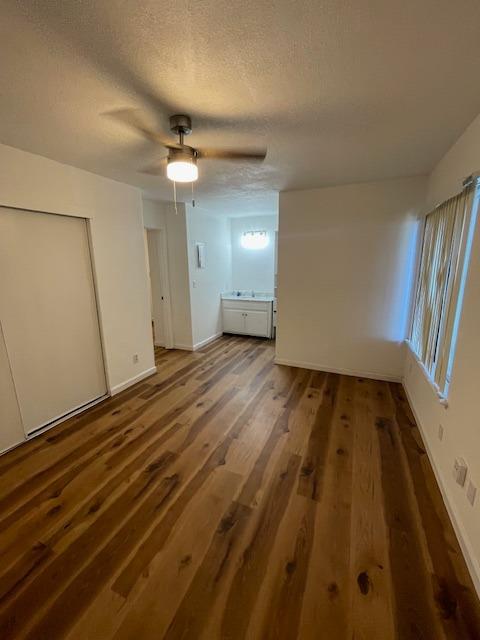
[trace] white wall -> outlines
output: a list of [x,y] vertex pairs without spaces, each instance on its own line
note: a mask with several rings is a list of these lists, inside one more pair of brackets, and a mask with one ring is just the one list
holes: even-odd
[[[181,203],[177,204],[178,214],[171,203],[154,201],[145,199],[143,203],[145,228],[165,230],[167,238],[169,274],[174,338],[174,347],[193,350],[222,332],[220,297],[221,292],[231,287],[231,262],[230,229],[227,217],[211,215],[206,211]],[[196,251],[195,246],[198,241],[206,244],[206,269],[198,269],[196,265]]]
[[186,221],[186,212],[184,203],[178,203],[177,207],[178,213],[175,213],[172,203],[143,199],[143,215],[145,228],[161,229],[166,233],[167,243],[172,319],[174,347],[178,348],[193,349],[193,344],[190,295]]
[[[195,349],[222,333],[221,302],[220,294],[231,288],[231,252],[229,223],[227,218],[213,215],[187,204],[186,208],[187,220],[187,236],[189,260],[190,288],[193,339]],[[204,269],[197,268],[196,249],[196,242],[205,243],[206,261]]]
[[[258,216],[230,218],[231,232],[232,258],[232,290],[253,290],[261,292],[274,292],[274,268],[275,232],[278,228],[278,216],[273,214],[268,216]],[[266,230],[269,238],[269,245],[263,250],[249,250],[242,247],[240,242],[242,234],[246,231],[256,231],[259,230]]]
[[304,191],[284,192],[280,194],[278,269],[278,309],[277,360],[284,363],[388,379],[401,379],[404,359],[402,343],[406,334],[419,212],[423,206],[426,179],[417,177]]
[[[115,391],[136,377],[152,371],[154,365],[144,248],[141,194],[136,188],[111,180],[7,146],[0,145],[0,205],[19,208],[90,218],[93,255],[108,383],[110,389]],[[138,363],[133,362],[133,354],[138,354]]]
[[[480,225],[477,221],[459,329],[457,346],[448,399],[448,409],[441,405],[413,356],[409,353],[406,360],[404,383],[411,403],[421,427],[425,441],[445,498],[471,568],[477,589],[480,594],[480,422],[478,404],[480,385]],[[459,191],[464,177],[480,169],[480,115],[470,126],[437,165],[428,182],[427,200],[430,208]],[[466,458],[469,470],[466,486],[462,488],[455,483],[453,476],[453,463],[456,456]],[[479,490],[475,506],[471,507],[466,498],[466,487],[471,479]],[[438,440],[439,423],[443,425],[445,431],[443,441]]]

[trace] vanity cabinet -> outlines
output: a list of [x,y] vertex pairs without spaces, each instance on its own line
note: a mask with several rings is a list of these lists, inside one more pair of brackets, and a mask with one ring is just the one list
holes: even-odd
[[226,333],[248,335],[271,338],[272,332],[272,302],[268,301],[238,300],[227,300],[222,300],[223,332]]
[[223,308],[223,331],[227,333],[232,333],[234,334],[239,333],[246,334],[246,312],[239,309]]

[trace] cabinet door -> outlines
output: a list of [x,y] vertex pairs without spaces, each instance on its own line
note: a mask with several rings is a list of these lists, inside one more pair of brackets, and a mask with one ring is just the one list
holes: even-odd
[[240,310],[232,309],[223,309],[223,331],[229,333],[245,333],[245,312]]
[[245,321],[246,333],[250,335],[268,337],[270,334],[270,329],[268,325],[268,311],[247,311],[246,314]]

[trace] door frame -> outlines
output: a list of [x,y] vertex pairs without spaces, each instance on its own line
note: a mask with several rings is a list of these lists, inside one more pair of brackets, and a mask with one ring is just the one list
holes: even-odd
[[[155,237],[158,244],[159,251],[158,252],[160,272],[159,275],[163,296],[163,302],[162,306],[163,314],[164,338],[164,348],[169,349],[174,348],[172,314],[171,295],[170,280],[168,264],[168,252],[167,233],[165,227],[157,227],[159,228],[145,226],[146,233],[155,233]],[[146,249],[148,252],[148,241]],[[149,261],[151,271],[152,266]]]

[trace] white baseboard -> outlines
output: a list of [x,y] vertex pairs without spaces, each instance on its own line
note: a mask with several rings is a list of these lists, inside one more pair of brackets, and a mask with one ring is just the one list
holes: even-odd
[[219,337],[223,335],[223,332],[220,332],[213,335],[206,339],[194,344],[175,343],[173,348],[178,349],[191,351],[195,351],[215,340]]
[[401,382],[402,380],[401,376],[393,374],[388,374],[377,372],[373,372],[349,369],[345,368],[336,368],[309,362],[292,360],[275,357],[275,363],[277,364],[306,369],[323,371],[331,373],[335,373],[345,375],[392,382]]
[[133,385],[142,380],[156,373],[158,368],[155,366],[149,369],[144,371],[137,375],[115,386],[110,389],[110,395],[113,396],[128,388]]
[[414,404],[406,386],[403,380],[402,385],[415,418],[418,427],[431,465],[446,508],[466,563],[475,588],[478,596],[480,599],[480,567],[472,548],[465,530],[458,517],[453,502],[450,500],[448,492],[438,468],[428,442],[427,436],[415,409]]
[[224,334],[222,333],[224,332],[219,332],[200,342],[194,344],[193,347],[193,351],[197,350],[207,345],[217,339]]
[[174,343],[173,348],[176,349],[191,351],[195,350],[194,349],[193,345],[189,344],[191,345],[180,343]]
[[107,399],[108,399],[109,395],[105,394],[77,407],[68,412],[37,428],[29,433],[25,433],[24,438],[18,442],[4,449],[0,450],[0,455],[4,454],[26,442],[35,438],[55,427],[59,425],[63,422],[77,415],[81,414]]
[[21,440],[4,448],[0,450],[0,456],[14,449],[23,444],[27,441],[26,437],[24,436]]

